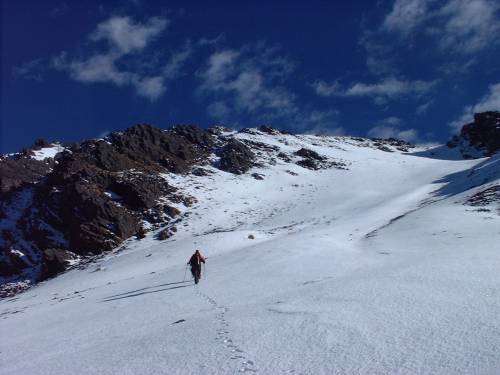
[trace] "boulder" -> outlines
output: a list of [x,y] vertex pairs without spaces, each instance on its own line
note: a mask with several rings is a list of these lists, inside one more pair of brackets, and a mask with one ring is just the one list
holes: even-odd
[[294,153],[298,156],[300,156],[304,158],[318,160],[318,161],[322,161],[325,160],[325,157],[321,156],[316,152],[312,150],[306,148],[302,148],[297,151]]

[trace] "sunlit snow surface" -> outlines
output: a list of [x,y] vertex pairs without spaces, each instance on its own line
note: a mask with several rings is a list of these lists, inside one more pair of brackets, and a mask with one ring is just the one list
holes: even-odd
[[[140,241],[132,240],[86,269],[72,271],[0,303],[0,374],[234,374],[243,372],[269,374],[500,374],[500,220],[496,208],[481,211],[463,204],[486,178],[489,184],[499,183],[500,159],[456,160],[448,153],[419,152],[420,156],[386,152],[359,145],[349,139],[241,134],[237,136],[275,144],[288,154],[304,146],[347,163],[349,170],[330,169],[313,172],[278,160],[274,167],[257,168],[239,177],[213,169],[213,176],[167,176],[169,182],[197,198],[199,203],[188,209],[175,237],[159,243],[151,235]],[[200,285],[194,287],[185,264],[196,247],[208,258]],[[265,176],[261,182],[249,176],[253,171]]]
[[34,150],[33,153],[34,153],[33,158],[37,160],[44,160],[48,158],[53,158],[60,152],[64,151],[64,147],[58,144],[55,144],[49,147],[45,147],[38,150]]

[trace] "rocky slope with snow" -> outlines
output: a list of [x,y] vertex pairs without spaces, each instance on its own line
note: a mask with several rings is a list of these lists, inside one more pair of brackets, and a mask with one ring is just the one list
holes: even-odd
[[[113,133],[104,139],[91,140],[65,147],[58,143],[50,144],[41,140],[36,142],[33,149],[25,150],[21,153],[3,157],[0,161],[2,196],[0,215],[4,219],[0,227],[0,275],[3,279],[3,294],[8,295],[34,283],[54,276],[77,264],[87,261],[93,256],[113,249],[132,236],[142,239],[148,231],[162,228],[157,238],[166,239],[177,231],[176,224],[181,220],[179,204],[184,208],[196,201],[196,196],[185,194],[182,188],[173,187],[165,176],[193,174],[201,177],[214,172],[204,167],[213,166],[218,170],[237,175],[245,173],[253,167],[274,165],[279,160],[313,170],[346,167],[341,161],[331,160],[305,147],[289,153],[280,152],[280,147],[264,142],[252,140],[254,136],[265,134],[270,140],[285,133],[266,127],[247,129],[237,132],[221,128],[201,129],[191,126],[178,126],[168,130],[162,130],[149,125],[138,125],[121,132]],[[385,141],[379,140],[374,145],[386,151],[392,151],[383,144],[407,147],[403,142],[392,140]],[[259,173],[253,173],[253,178],[260,179]]]
[[[220,128],[204,130],[182,126],[166,131],[147,126],[138,126],[102,139],[58,149],[37,181],[23,181],[2,196],[3,263],[28,256],[27,247],[40,256],[29,260],[32,267],[21,266],[21,280],[38,280],[45,267],[68,272],[0,302],[2,374],[61,374],[231,374],[240,372],[321,374],[344,373],[455,373],[497,373],[500,368],[500,324],[497,318],[500,311],[500,251],[500,154],[493,152],[475,159],[464,159],[461,147],[420,148],[395,140],[294,135],[268,128],[235,130]],[[196,247],[208,257],[201,283],[194,288],[184,265]],[[40,235],[50,246],[28,236],[30,225],[45,231]],[[18,275],[4,275],[4,281],[20,281]],[[61,250],[69,257],[56,259]]]

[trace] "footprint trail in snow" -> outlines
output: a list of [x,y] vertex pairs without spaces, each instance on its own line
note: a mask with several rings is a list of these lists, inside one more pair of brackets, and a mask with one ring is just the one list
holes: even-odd
[[243,373],[247,372],[256,373],[257,371],[253,361],[247,358],[244,351],[235,343],[231,333],[229,324],[226,318],[226,313],[229,312],[229,308],[225,306],[220,305],[212,298],[203,293],[198,290],[195,291],[200,297],[204,299],[217,310],[219,311],[216,316],[216,320],[218,321],[217,337],[216,339],[223,347],[229,351],[230,355],[230,360],[240,361],[241,366],[238,370],[239,373]]

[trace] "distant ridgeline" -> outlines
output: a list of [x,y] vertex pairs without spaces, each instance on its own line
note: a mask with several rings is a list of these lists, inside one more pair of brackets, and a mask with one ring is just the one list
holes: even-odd
[[[197,199],[168,183],[167,175],[186,174],[205,176],[222,171],[238,175],[247,173],[254,167],[268,167],[279,163],[292,163],[312,171],[328,168],[348,169],[343,161],[325,157],[305,147],[290,153],[281,152],[276,139],[285,136],[296,137],[290,133],[263,126],[257,129],[244,129],[237,131],[221,127],[203,129],[188,125],[178,126],[165,130],[142,124],[103,138],[67,145],[37,141],[31,148],[15,154],[0,156],[0,297],[10,295],[36,282],[53,276],[73,266],[82,266],[99,254],[116,248],[125,240],[133,236],[143,238],[148,231],[157,230],[157,238],[163,241],[176,233],[176,227],[183,218],[181,209],[195,203]],[[500,112],[486,112],[475,115],[474,122],[464,126],[459,136],[454,137],[447,145],[452,148],[459,147],[464,158],[494,154],[500,149]],[[387,152],[409,152],[414,146],[402,141],[345,137],[346,140]],[[263,179],[258,173],[251,173],[256,180]],[[243,133],[249,137],[236,138]]]

